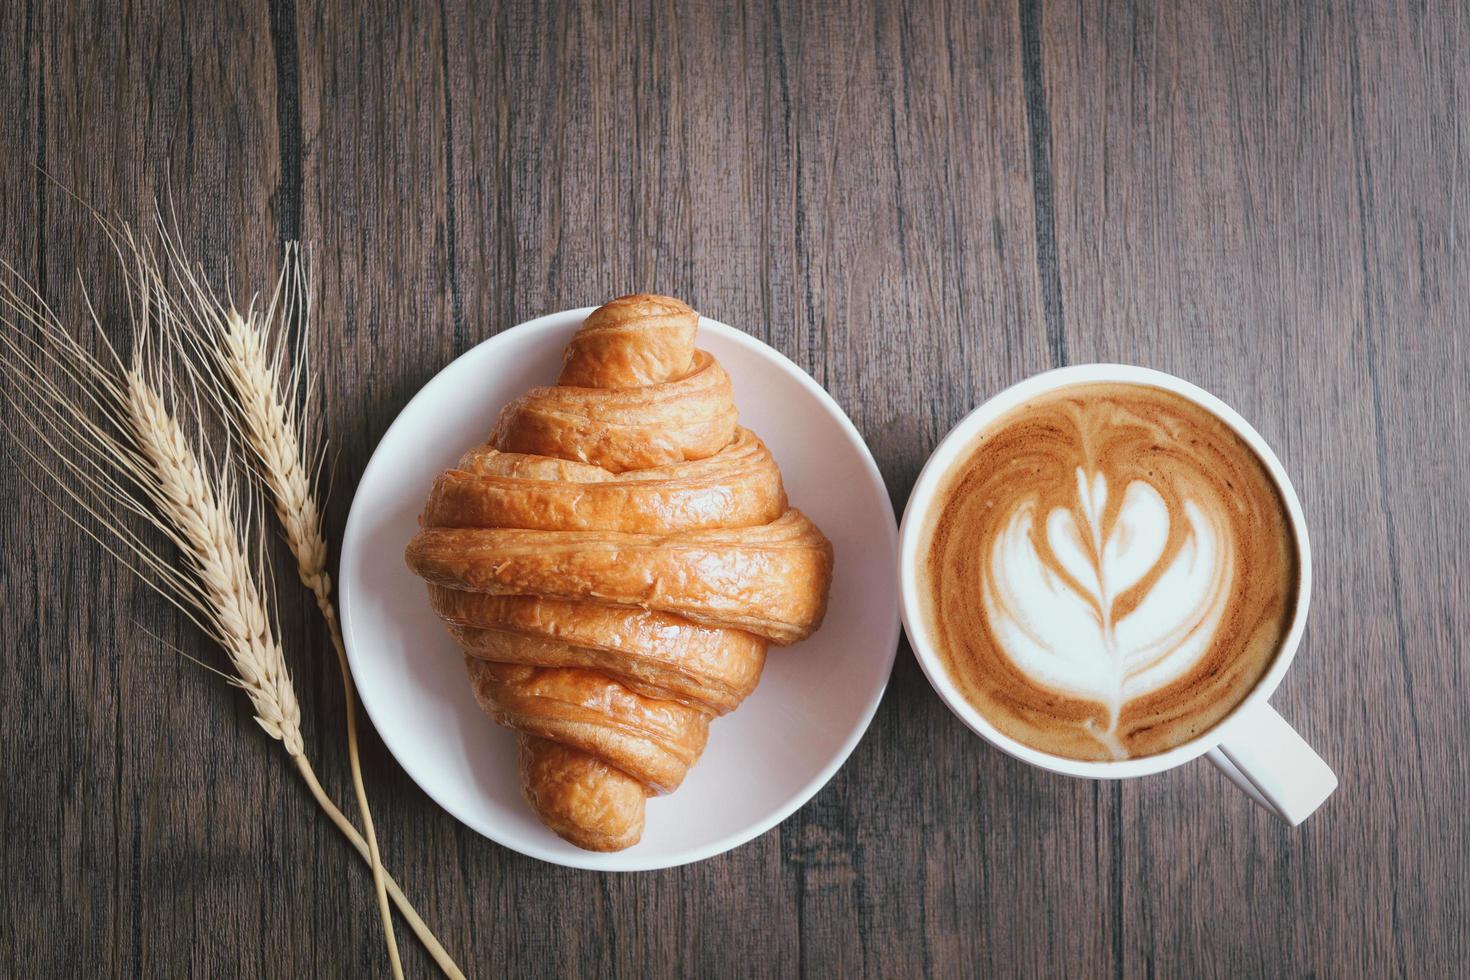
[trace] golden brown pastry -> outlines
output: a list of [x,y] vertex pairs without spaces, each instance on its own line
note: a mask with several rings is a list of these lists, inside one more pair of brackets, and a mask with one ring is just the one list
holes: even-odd
[[777,465],[758,436],[738,426],[729,378],[712,356],[693,347],[698,314],[677,299],[640,294],[611,301],[591,314],[568,345],[558,385],[534,389],[505,407],[487,444],[473,449],[437,479],[406,557],[411,569],[429,583],[430,602],[463,650],[475,696],[492,719],[519,732],[522,793],[548,827],[578,846],[595,850],[621,850],[641,838],[646,795],[675,790],[705,747],[710,718],[731,711],[757,686],[768,644],[794,644],[817,628],[824,612],[832,568],[831,544],[804,515],[788,506]]

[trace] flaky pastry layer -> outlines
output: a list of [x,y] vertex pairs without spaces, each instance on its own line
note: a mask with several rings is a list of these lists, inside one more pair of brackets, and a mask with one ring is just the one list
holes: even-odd
[[699,625],[677,616],[644,609],[525,596],[497,596],[430,586],[430,602],[466,652],[480,659],[540,666],[577,666],[600,670],[639,692],[699,706],[716,715],[733,709],[756,687],[765,658],[766,641],[748,632]]
[[743,427],[729,444],[711,457],[651,468],[616,473],[592,464],[500,451],[487,444],[466,454],[458,468],[445,471],[436,481],[421,520],[424,526],[649,532],[760,525],[776,520],[788,508],[779,471],[765,444]]
[[628,605],[676,614],[701,624],[746,630],[782,646],[802,640],[821,624],[832,563],[831,544],[799,510],[791,509],[771,524],[746,528],[720,528],[658,535],[595,531],[532,531],[517,529],[425,528],[413,539],[406,554],[410,567],[428,582],[460,590],[505,595],[530,595]]

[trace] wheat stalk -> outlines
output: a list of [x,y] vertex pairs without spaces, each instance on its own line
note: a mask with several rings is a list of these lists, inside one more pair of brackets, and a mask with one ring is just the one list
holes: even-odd
[[215,404],[251,449],[254,469],[267,492],[297,566],[300,581],[310,591],[327,626],[342,678],[350,769],[370,852],[375,889],[395,978],[402,976],[373,821],[361,771],[355,690],[332,595],[332,580],[326,569],[328,550],[314,481],[324,459],[319,432],[303,422],[312,412],[315,390],[309,383],[304,336],[287,370],[286,338],[288,325],[298,323],[304,335],[312,323],[309,284],[301,263],[299,246],[289,243],[274,294],[263,313],[252,302],[244,315],[218,301],[201,273],[184,256],[180,236],[159,218],[160,238],[184,297],[176,341],[202,356],[203,384]]
[[[0,367],[8,383],[0,394],[44,448],[46,457],[15,440],[59,491],[101,528],[96,532],[49,495],[92,538],[224,647],[234,672],[225,676],[248,695],[260,726],[283,745],[320,806],[365,859],[378,867],[376,876],[436,961],[450,976],[463,976],[394,882],[382,871],[371,847],[324,792],[305,753],[300,726],[300,709],[270,613],[274,606],[260,523],[233,492],[233,454],[229,443],[216,458],[190,442],[171,406],[186,402],[173,387],[168,356],[155,349],[158,338],[177,331],[177,312],[161,289],[153,254],[126,234],[121,243],[104,222],[124,269],[135,346],[126,364],[107,340],[84,288],[83,300],[104,354],[95,358],[12,267],[0,261],[10,279],[0,282]],[[136,517],[154,528],[184,556],[184,570],[175,567],[129,525]],[[196,412],[199,408],[198,387],[191,391]]]

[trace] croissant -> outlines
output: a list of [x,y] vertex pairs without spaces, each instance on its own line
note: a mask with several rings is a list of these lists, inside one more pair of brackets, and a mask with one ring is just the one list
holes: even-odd
[[735,709],[758,684],[768,646],[797,643],[818,628],[824,615],[832,569],[832,545],[804,514],[789,507],[778,467],[761,439],[739,425],[729,377],[714,357],[694,347],[698,315],[669,296],[635,295],[612,300],[589,315],[568,344],[557,385],[533,389],[504,408],[489,439],[436,479],[405,557],[411,569],[427,582],[430,604],[463,651],[473,693],[490,718],[518,733],[521,792],[543,823],[572,844],[591,850],[615,851],[639,842],[644,826],[646,798],[675,790],[705,748],[711,719]]

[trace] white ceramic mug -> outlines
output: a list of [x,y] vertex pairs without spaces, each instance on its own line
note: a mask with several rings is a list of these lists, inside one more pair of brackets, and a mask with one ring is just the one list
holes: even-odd
[[[1258,432],[1228,405],[1199,387],[1163,372],[1128,365],[1090,364],[1063,368],[1036,375],[997,394],[962,419],[940,443],[921,472],[905,510],[900,533],[901,610],[905,629],[922,670],[945,703],[974,731],[1010,755],[1040,768],[1072,776],[1099,779],[1134,777],[1165,771],[1204,755],[1258,803],[1295,827],[1318,808],[1337,786],[1336,776],[1317,754],[1267,703],[1294,659],[1304,628],[1309,601],[1312,569],[1307,530],[1298,497],[1279,460]],[[1054,755],[1023,744],[998,730],[960,693],[942,664],[925,629],[919,570],[926,557],[920,553],[922,530],[944,478],[969,450],[977,434],[1011,409],[1043,393],[1081,383],[1135,383],[1167,389],[1203,407],[1228,424],[1258,454],[1279,490],[1293,526],[1299,572],[1296,604],[1280,650],[1256,686],[1221,722],[1192,740],[1158,754],[1116,761],[1087,761]]]

